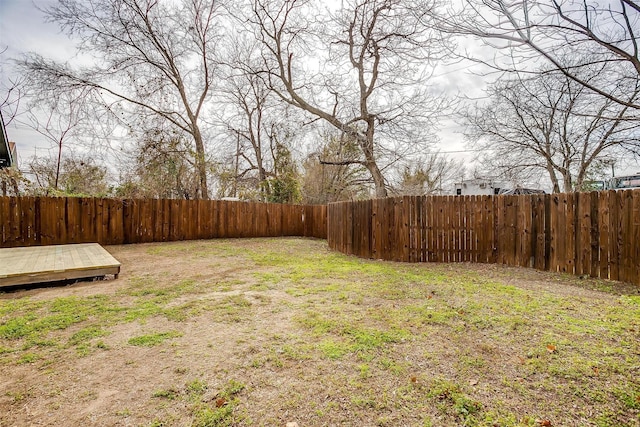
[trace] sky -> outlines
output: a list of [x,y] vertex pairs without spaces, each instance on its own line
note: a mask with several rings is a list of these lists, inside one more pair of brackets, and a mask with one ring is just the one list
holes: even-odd
[[[35,52],[54,59],[63,60],[73,59],[76,52],[74,45],[65,34],[62,34],[56,24],[45,22],[43,13],[38,9],[57,2],[54,0],[0,0],[0,49],[8,48],[2,55],[3,61],[9,58],[18,58],[26,52]],[[469,91],[471,86],[477,89],[482,83],[479,77],[464,73],[470,65],[455,64],[452,68],[444,69],[438,72],[439,80],[443,87],[450,92],[461,90]],[[38,150],[42,150],[49,147],[48,143],[38,134],[29,130],[27,126],[18,124],[9,125],[7,130],[11,139],[17,141],[20,152],[23,159],[32,155]],[[451,121],[446,121],[442,126],[439,136],[442,141],[437,150],[457,151],[451,154],[460,157],[466,153],[460,152],[465,149],[462,140],[462,135],[454,132],[458,126]],[[473,157],[473,153],[469,153],[469,157]],[[3,78],[9,77],[6,73]]]
[[[45,22],[44,15],[38,8],[46,7],[58,0],[0,0],[0,52],[5,49],[1,56],[3,64],[10,58],[18,58],[26,52],[35,52],[50,58],[64,61],[73,59],[77,52],[74,45],[65,34],[61,33],[57,25]],[[481,96],[487,79],[477,74],[480,70],[470,63],[458,63],[436,70],[436,79],[438,84],[452,94],[460,93],[473,98]],[[433,149],[445,153],[451,157],[464,161],[468,167],[481,154],[465,146],[459,125],[452,120],[444,120],[438,133],[440,141]],[[44,155],[51,146],[43,137],[25,125],[13,123],[6,128],[9,139],[17,143],[21,162],[35,154]],[[640,171],[640,166],[637,162],[627,165],[616,165],[617,173],[632,173]],[[4,64],[0,78],[5,80],[10,77],[8,67]]]
[[[2,81],[11,78],[9,67],[3,63],[12,58],[19,58],[26,52],[36,52],[56,59],[65,60],[72,58],[75,53],[75,48],[66,35],[60,33],[57,25],[45,22],[43,13],[36,6],[45,7],[56,0],[0,0],[0,52],[6,49],[2,54]],[[34,154],[38,150],[42,151],[50,148],[49,143],[40,135],[25,125],[13,123],[6,128],[9,139],[17,143],[19,156],[23,161]]]

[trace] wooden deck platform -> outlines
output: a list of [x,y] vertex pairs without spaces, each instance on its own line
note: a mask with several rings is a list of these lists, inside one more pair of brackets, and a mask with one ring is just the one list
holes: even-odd
[[120,270],[120,263],[97,243],[8,248],[0,249],[0,287],[51,282],[103,276],[109,274],[118,275]]

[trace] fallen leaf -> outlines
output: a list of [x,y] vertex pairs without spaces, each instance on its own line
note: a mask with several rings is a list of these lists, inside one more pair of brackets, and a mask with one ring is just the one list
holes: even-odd
[[432,295],[428,295],[427,298],[427,299],[431,299],[434,297]]
[[415,376],[411,376],[410,380],[411,380],[412,383],[416,383],[417,381],[417,377]]
[[595,366],[593,367],[592,368],[594,373],[597,377],[599,374],[599,368]]
[[541,425],[539,426],[547,427],[551,427],[552,425],[551,421],[549,420],[541,420],[537,422]]
[[555,353],[557,352],[557,348],[556,346],[552,344],[548,344],[546,347],[548,352],[551,353]]
[[526,359],[520,356],[518,356],[518,357],[520,364],[524,365],[525,363],[526,365]]
[[226,399],[221,397],[219,398],[217,398],[215,402],[216,407],[219,408],[223,406],[226,402]]

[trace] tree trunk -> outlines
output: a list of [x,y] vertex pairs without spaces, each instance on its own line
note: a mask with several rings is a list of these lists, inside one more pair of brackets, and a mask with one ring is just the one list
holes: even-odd
[[591,164],[591,159],[590,159],[586,161],[583,161],[580,167],[578,174],[574,183],[576,189],[580,191],[584,190],[583,189],[583,184],[587,176],[587,172]]
[[564,192],[569,192],[573,191],[573,184],[571,174],[569,170],[567,169],[563,174],[563,180]]
[[60,173],[61,161],[62,145],[62,141],[59,141],[59,143],[56,170],[54,189],[58,190],[59,177]]
[[547,170],[549,174],[549,176],[553,186],[553,188],[552,192],[555,193],[560,193],[559,182],[552,164],[551,165],[549,161],[547,161]]
[[207,169],[206,165],[204,145],[200,131],[198,127],[195,127],[193,136],[194,136],[196,151],[196,157],[195,162],[198,175],[199,179],[199,187],[200,193],[195,197],[202,199],[209,199],[208,187],[207,182]]
[[377,198],[386,198],[388,195],[385,184],[384,177],[377,164],[373,150],[374,145],[373,141],[374,135],[374,130],[373,123],[369,123],[367,131],[366,137],[359,137],[358,141],[365,157],[364,165],[370,173],[374,183],[376,195]]
[[375,188],[376,198],[386,198],[388,195],[384,180],[384,177],[375,161],[366,161],[365,166],[370,173],[374,182]]

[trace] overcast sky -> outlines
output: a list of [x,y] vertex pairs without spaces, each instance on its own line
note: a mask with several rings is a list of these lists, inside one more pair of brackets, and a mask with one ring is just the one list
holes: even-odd
[[[9,67],[6,63],[9,58],[18,58],[26,52],[35,52],[47,57],[59,60],[72,60],[76,52],[74,45],[65,34],[61,33],[57,25],[45,22],[43,13],[37,9],[52,4],[57,0],[0,0],[0,51],[7,49],[2,55],[3,66],[1,79],[6,80],[9,76]],[[483,79],[477,75],[470,73],[475,69],[471,64],[459,63],[437,71],[437,82],[452,94],[461,93],[474,97],[481,96],[484,83]],[[17,143],[22,162],[36,153],[43,156],[50,147],[48,142],[41,136],[24,125],[14,123],[7,128],[8,137]],[[468,165],[480,154],[464,146],[458,126],[452,120],[443,123],[439,136],[441,140],[437,148],[453,157],[464,159]],[[635,172],[640,169],[640,165],[636,163],[627,166],[616,172]]]
[[[54,0],[0,0],[0,52],[6,49],[2,54],[2,74],[1,78],[5,81],[10,78],[10,66],[7,62],[12,58],[18,58],[27,52],[37,52],[48,57],[64,60],[72,58],[75,53],[75,48],[66,35],[60,33],[57,25],[44,22],[44,15],[37,9],[36,4],[41,7],[54,3]],[[23,161],[34,154],[36,147],[40,150],[45,150],[50,148],[49,144],[43,137],[26,126],[15,123],[7,127],[7,132],[9,139],[17,143],[19,155]]]

